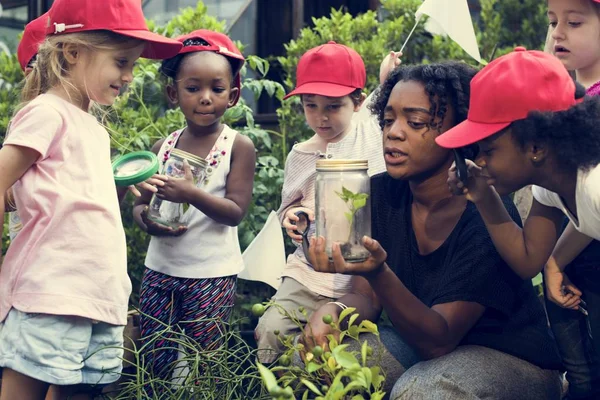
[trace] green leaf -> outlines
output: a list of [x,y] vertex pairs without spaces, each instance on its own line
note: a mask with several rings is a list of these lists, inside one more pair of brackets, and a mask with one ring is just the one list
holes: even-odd
[[363,367],[362,369],[362,373],[364,374],[366,382],[366,388],[369,389],[370,389],[372,381],[372,373],[371,369],[367,367]]
[[340,323],[348,316],[356,311],[356,308],[352,307],[347,307],[346,309],[342,310],[340,314],[338,319],[338,323]]
[[344,368],[349,369],[353,366],[358,366],[359,364],[358,360],[356,358],[352,353],[345,351],[341,351],[336,355],[335,353],[334,356],[338,364],[342,366]]
[[321,392],[314,384],[307,380],[303,378],[302,380],[301,378],[301,382],[314,393],[318,395],[323,396],[323,395]]
[[336,195],[343,201],[346,202],[350,199],[343,194],[344,193],[340,193],[336,191],[335,191]]
[[260,363],[257,363],[257,366],[260,373],[262,379],[268,391],[271,391],[273,388],[278,386],[277,381],[275,376],[268,368],[264,366]]
[[342,193],[345,198],[350,199],[354,197],[354,193],[346,188],[347,187],[342,186]]
[[359,314],[357,313],[355,313],[351,315],[348,321],[348,326],[352,326],[356,320],[359,316]]
[[345,212],[344,215],[349,223],[350,224],[352,224],[354,216],[355,215],[351,212]]
[[323,367],[321,364],[318,364],[312,361],[310,361],[307,366],[306,368],[307,372],[312,373],[316,372],[317,371]]
[[353,201],[353,207],[355,211],[362,208],[366,205],[366,198],[354,198]]
[[370,368],[372,377],[372,384],[375,389],[378,390],[380,389],[385,380],[385,377],[380,373],[381,371],[380,367],[376,366],[374,366]]
[[362,362],[363,366],[366,365],[367,356],[368,348],[368,344],[367,340],[365,340],[362,345],[361,348],[361,352]]
[[359,332],[364,333],[362,332],[367,332],[375,334],[379,334],[377,325],[372,322],[368,320],[364,320],[360,323],[359,328]]
[[532,285],[535,287],[541,285],[543,282],[542,273],[538,273],[532,280]]

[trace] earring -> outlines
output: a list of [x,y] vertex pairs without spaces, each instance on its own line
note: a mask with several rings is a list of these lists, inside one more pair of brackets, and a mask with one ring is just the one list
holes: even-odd
[[533,159],[535,161],[537,161],[537,156],[534,156]]

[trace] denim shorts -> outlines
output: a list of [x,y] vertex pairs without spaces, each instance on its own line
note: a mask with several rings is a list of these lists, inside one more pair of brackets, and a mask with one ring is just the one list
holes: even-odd
[[120,376],[122,368],[124,326],[117,326],[80,317],[30,313],[24,313],[13,308],[0,326],[0,367],[8,368],[37,380],[56,385],[74,385],[78,384],[103,385],[116,381]]

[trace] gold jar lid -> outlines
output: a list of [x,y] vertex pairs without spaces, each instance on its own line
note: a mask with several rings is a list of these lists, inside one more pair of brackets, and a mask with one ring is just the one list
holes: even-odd
[[170,155],[172,155],[178,157],[182,159],[186,159],[190,162],[192,162],[199,165],[203,168],[205,168],[207,164],[208,164],[206,160],[200,157],[185,151],[176,148],[171,150]]
[[353,171],[368,170],[368,160],[352,159],[323,159],[316,162],[316,170],[319,171],[329,172],[338,171]]

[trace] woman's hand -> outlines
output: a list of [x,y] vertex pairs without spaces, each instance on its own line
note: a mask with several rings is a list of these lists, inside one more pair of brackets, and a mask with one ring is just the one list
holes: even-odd
[[293,240],[297,242],[302,242],[302,236],[295,233],[298,228],[296,223],[301,219],[295,214],[298,212],[305,212],[309,217],[310,223],[314,222],[314,212],[308,208],[304,207],[295,207],[288,210],[285,215],[282,225],[286,230],[287,235]]
[[148,208],[147,206],[141,211],[140,215],[143,222],[146,227],[146,232],[151,235],[156,236],[170,236],[175,237],[180,236],[186,232],[188,228],[182,225],[177,228],[175,228],[157,223],[148,218]]
[[468,174],[467,185],[466,185],[459,179],[455,162],[453,163],[449,170],[447,183],[451,192],[455,195],[465,195],[468,201],[476,203],[486,196],[492,188],[494,181],[485,171],[485,169],[479,166],[469,159],[465,160]]
[[311,351],[316,346],[321,346],[327,352],[329,342],[327,335],[332,334],[335,336],[339,336],[339,332],[336,332],[331,325],[324,322],[322,317],[329,315],[332,317],[332,322],[337,322],[338,320],[340,308],[337,305],[328,303],[322,306],[311,315],[299,340],[305,347],[305,351]]
[[555,265],[552,263],[548,263],[544,269],[544,282],[546,286],[546,296],[554,303],[564,308],[575,310],[579,309],[579,305],[581,301],[582,292],[569,280],[568,276]]
[[365,261],[358,263],[347,263],[342,256],[340,247],[338,243],[334,243],[332,247],[332,257],[333,261],[330,261],[325,249],[325,240],[323,237],[311,238],[309,250],[309,255],[311,263],[314,269],[319,272],[338,273],[350,275],[356,275],[367,276],[375,274],[381,270],[387,257],[387,253],[376,240],[365,236],[362,241],[365,248],[370,252],[370,256]]

